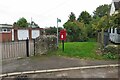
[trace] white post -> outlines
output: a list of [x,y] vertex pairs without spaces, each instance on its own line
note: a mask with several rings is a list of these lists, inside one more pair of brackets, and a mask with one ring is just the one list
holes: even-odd
[[58,47],[58,17],[57,19],[57,49]]

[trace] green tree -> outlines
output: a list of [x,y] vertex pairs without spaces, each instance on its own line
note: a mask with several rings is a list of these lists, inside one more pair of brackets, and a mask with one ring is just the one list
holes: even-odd
[[72,11],[71,14],[69,16],[69,21],[73,22],[74,21],[76,20],[76,17],[74,13]]
[[86,30],[87,35],[90,39],[91,38],[93,37],[93,33],[92,24],[91,25],[92,18],[90,14],[86,11],[82,11],[77,20],[78,21],[82,23],[84,23]]
[[113,21],[115,26],[116,27],[120,28],[120,9],[119,9],[117,14],[115,14],[111,17],[113,17]]
[[16,24],[17,27],[25,27],[23,28],[28,27],[28,25],[27,20],[23,17],[19,19]]
[[90,14],[86,11],[83,11],[79,16],[77,20],[80,22],[84,22],[85,24],[89,24],[92,19]]
[[105,15],[110,13],[110,9],[111,5],[103,4],[105,5],[101,5],[98,7],[96,9],[93,13],[94,13],[94,18],[98,17],[102,17],[105,16]]
[[74,42],[79,41],[86,41],[87,39],[86,29],[84,23],[83,23],[77,21],[71,22],[72,21],[68,21],[63,25],[64,27],[67,31],[67,37],[68,41]]
[[[56,27],[48,27],[50,28],[46,28],[45,31],[47,35],[57,35],[57,31],[56,33],[57,29]],[[62,27],[58,27],[58,31],[61,32],[59,31],[63,28]]]
[[32,28],[39,28],[38,24],[36,24],[33,20],[30,24]]
[[[101,37],[100,43],[101,43],[101,48],[105,47],[104,46],[104,31],[111,27],[110,24],[110,16],[106,15],[102,17],[101,18],[99,17],[98,16],[95,20],[97,21],[94,21],[93,26],[94,29],[98,31],[101,31],[101,36],[99,34],[98,32],[98,37],[100,37]],[[98,38],[98,39],[99,39],[100,38]]]

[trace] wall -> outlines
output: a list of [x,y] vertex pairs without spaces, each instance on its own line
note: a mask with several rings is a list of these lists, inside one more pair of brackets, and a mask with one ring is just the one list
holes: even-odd
[[12,33],[0,33],[1,38],[0,36],[0,42],[8,42],[12,41]]
[[56,46],[57,38],[57,37],[53,35],[43,35],[39,36],[39,37],[35,39],[35,52],[37,55],[46,54],[47,54],[48,51],[51,51],[57,49],[57,44]]

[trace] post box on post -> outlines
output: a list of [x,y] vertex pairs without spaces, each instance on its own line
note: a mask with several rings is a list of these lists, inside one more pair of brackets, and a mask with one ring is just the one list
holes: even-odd
[[62,49],[64,52],[64,40],[66,40],[66,30],[64,29],[62,30],[60,30],[60,40],[62,40]]

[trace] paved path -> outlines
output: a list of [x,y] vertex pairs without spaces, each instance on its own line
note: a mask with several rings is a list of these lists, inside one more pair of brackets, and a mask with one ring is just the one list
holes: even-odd
[[118,61],[114,61],[108,60],[110,61],[98,60],[86,60],[73,58],[69,58],[56,56],[51,56],[47,57],[43,57],[29,58],[28,58],[16,60],[4,61],[3,60],[2,67],[2,73],[18,72],[25,71],[38,70],[53,69],[65,68],[72,67],[88,66],[97,65],[111,64],[115,64],[119,62]]

